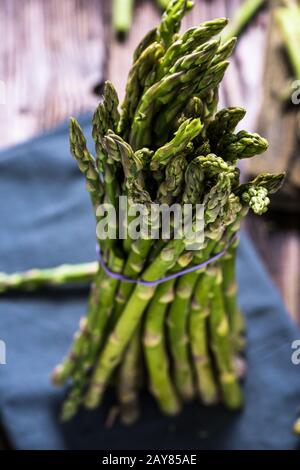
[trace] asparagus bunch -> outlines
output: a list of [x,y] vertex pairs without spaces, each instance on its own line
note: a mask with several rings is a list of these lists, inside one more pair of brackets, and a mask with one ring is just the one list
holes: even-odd
[[[262,153],[267,147],[267,142],[256,134],[234,130],[246,112],[238,108],[229,108],[216,113],[218,90],[235,43],[232,39],[222,45],[215,37],[228,24],[224,18],[210,21],[179,35],[181,19],[190,6],[186,0],[177,0],[171,2],[154,34],[147,35],[136,50],[119,119],[116,94],[111,84],[106,84],[103,102],[95,113],[93,135],[96,142],[97,157],[96,162],[87,152],[81,129],[75,121],[71,120],[71,135],[72,151],[86,179],[92,202],[108,200],[118,206],[117,194],[127,195],[130,201],[150,205],[154,203],[204,204],[205,239],[203,245],[194,251],[190,249],[186,239],[177,238],[154,240],[144,235],[138,240],[111,240],[99,243],[105,260],[111,271],[122,273],[128,278],[151,282],[199,263],[218,253],[231,242],[249,208],[259,215],[265,212],[269,204],[268,195],[280,187],[284,175],[265,174],[246,184],[239,183],[238,160]],[[53,373],[53,381],[60,385],[71,379],[72,385],[63,408],[63,419],[71,418],[81,404],[92,409],[99,405],[107,388],[114,378],[123,421],[130,424],[137,418],[139,409],[138,394],[143,382],[147,382],[162,411],[168,414],[178,414],[183,402],[197,396],[207,405],[221,400],[230,408],[239,408],[243,401],[235,362],[243,347],[243,320],[236,301],[235,260],[237,240],[230,247],[222,260],[157,285],[128,283],[112,277],[100,266],[92,291],[87,313],[69,354]],[[99,173],[99,179],[95,179],[95,168]]]
[[157,28],[145,37],[135,50],[133,66],[129,74],[125,98],[120,110],[116,91],[110,82],[106,83],[103,100],[96,109],[93,119],[93,137],[95,141],[96,159],[88,151],[85,138],[77,121],[72,118],[70,125],[70,149],[86,182],[98,227],[105,224],[105,218],[100,208],[109,202],[117,211],[121,204],[119,196],[127,196],[128,208],[137,203],[147,210],[155,205],[189,204],[192,208],[192,229],[197,225],[197,204],[203,204],[204,237],[191,240],[181,231],[177,237],[175,218],[171,218],[169,235],[162,233],[162,217],[150,218],[147,212],[138,239],[122,238],[121,234],[129,235],[132,215],[108,224],[108,238],[97,237],[102,261],[93,266],[93,281],[86,311],[69,352],[52,374],[53,382],[58,385],[70,384],[62,412],[62,419],[70,419],[82,405],[90,409],[99,406],[108,387],[115,386],[122,421],[128,425],[139,417],[139,393],[143,385],[148,386],[162,412],[173,416],[179,412],[184,402],[198,397],[206,406],[221,401],[230,409],[240,408],[243,402],[238,365],[244,348],[244,321],[236,299],[235,259],[238,242],[237,232],[249,208],[257,214],[265,213],[269,204],[269,196],[281,187],[284,174],[263,174],[248,183],[240,183],[239,160],[263,153],[269,145],[260,135],[234,130],[246,113],[242,108],[229,108],[217,111],[219,87],[235,44],[235,38],[223,43],[216,37],[228,23],[222,18],[207,22],[179,34],[181,19],[191,6],[188,0],[171,0]]

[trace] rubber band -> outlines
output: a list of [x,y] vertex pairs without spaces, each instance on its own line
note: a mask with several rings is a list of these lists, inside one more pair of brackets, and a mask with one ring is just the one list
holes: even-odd
[[103,259],[99,245],[97,244],[96,250],[98,255],[100,265],[101,265],[107,275],[112,278],[121,281],[134,284],[152,287],[168,281],[175,279],[184,275],[198,270],[217,260],[223,256],[238,237],[238,234],[235,234],[221,251],[205,261],[164,277],[153,281],[145,281],[141,279],[134,279],[123,275],[123,274],[112,271],[108,268]]

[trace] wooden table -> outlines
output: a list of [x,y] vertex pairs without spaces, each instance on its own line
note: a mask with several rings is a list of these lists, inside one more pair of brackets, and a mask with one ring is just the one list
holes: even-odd
[[[110,29],[110,0],[49,0],[45,2],[38,0],[0,0],[0,27],[2,34],[0,50],[0,84],[5,92],[5,104],[0,104],[1,148],[21,142],[53,126],[72,115],[88,110],[93,110],[99,99],[99,93],[104,80],[108,78],[113,81],[122,97],[134,47],[146,31],[157,23],[159,15],[150,0],[138,2],[133,28],[126,42],[120,43],[114,37]],[[270,216],[260,218],[252,216],[247,219],[246,227],[275,283],[281,292],[290,314],[300,325],[300,237],[296,217],[274,213]],[[261,88],[263,69],[266,19],[263,12],[242,37],[221,91],[221,103],[246,106],[249,110],[245,127],[254,131],[261,101]],[[194,9],[184,22],[185,28],[216,16],[229,16],[241,0],[216,0],[208,2],[198,0]]]

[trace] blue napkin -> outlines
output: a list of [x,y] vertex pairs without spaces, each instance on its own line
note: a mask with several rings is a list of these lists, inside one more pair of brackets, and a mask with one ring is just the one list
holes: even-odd
[[[238,257],[238,278],[240,290],[240,305],[247,316],[248,328],[248,374],[244,386],[246,404],[241,412],[231,413],[221,406],[206,408],[197,403],[186,406],[181,415],[175,418],[166,418],[159,413],[151,397],[146,394],[143,398],[143,416],[137,424],[129,428],[116,424],[111,430],[105,427],[105,420],[112,398],[108,397],[102,408],[92,412],[82,410],[70,423],[61,424],[57,418],[65,391],[54,389],[49,380],[49,373],[67,352],[79,319],[85,312],[88,289],[65,289],[28,294],[11,294],[0,298],[0,339],[5,341],[7,350],[7,365],[0,365],[0,419],[13,446],[18,449],[244,449],[296,449],[300,441],[292,434],[291,429],[300,401],[300,366],[293,365],[291,359],[293,341],[300,338],[300,333],[291,322],[277,292],[266,273],[249,240],[243,234]],[[43,268],[64,263],[77,263],[95,260],[95,227],[89,200],[84,188],[84,181],[69,153],[67,124],[56,130],[23,144],[0,153],[0,271],[12,272],[33,267]],[[80,119],[86,135],[90,135],[90,115]]]

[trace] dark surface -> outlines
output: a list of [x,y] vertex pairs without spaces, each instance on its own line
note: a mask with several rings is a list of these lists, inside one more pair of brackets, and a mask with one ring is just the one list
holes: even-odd
[[[49,381],[49,373],[66,352],[80,316],[84,314],[87,296],[86,290],[72,290],[8,296],[1,299],[0,336],[7,344],[7,365],[0,367],[0,413],[2,424],[13,447],[20,449],[116,449],[187,448],[226,449],[295,449],[300,441],[290,431],[300,401],[300,368],[291,364],[291,342],[300,337],[299,331],[291,324],[278,294],[265,272],[250,243],[243,237],[239,253],[238,266],[241,305],[248,318],[248,374],[245,384],[246,405],[240,413],[231,413],[220,407],[205,409],[197,403],[187,406],[177,419],[168,419],[160,415],[150,397],[144,397],[142,419],[130,429],[117,424],[111,429],[106,429],[104,425],[109,404],[94,412],[82,412],[70,423],[63,425],[58,422],[58,413],[64,392],[53,388]],[[80,262],[94,259],[95,239],[93,218],[82,178],[69,155],[67,127],[0,154],[0,208],[2,224],[0,250],[1,270],[11,271],[50,266],[65,262]]]

